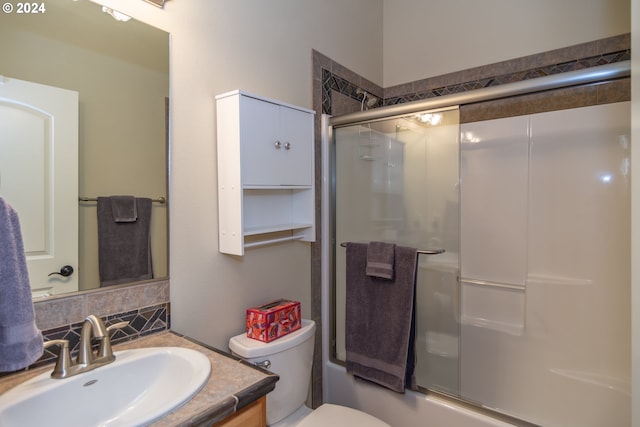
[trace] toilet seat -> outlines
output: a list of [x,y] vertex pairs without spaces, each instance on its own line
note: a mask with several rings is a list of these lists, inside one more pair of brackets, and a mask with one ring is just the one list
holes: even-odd
[[334,427],[390,427],[389,425],[374,417],[358,410],[342,406],[331,404],[323,404],[302,420],[296,427],[325,427],[329,426]]

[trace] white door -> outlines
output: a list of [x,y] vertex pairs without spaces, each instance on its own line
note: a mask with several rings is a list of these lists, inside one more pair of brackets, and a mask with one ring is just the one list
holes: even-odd
[[69,266],[76,270],[78,257],[78,93],[72,91],[0,76],[0,195],[14,207],[19,214],[33,296],[78,291],[77,275],[75,271],[71,275],[51,274]]

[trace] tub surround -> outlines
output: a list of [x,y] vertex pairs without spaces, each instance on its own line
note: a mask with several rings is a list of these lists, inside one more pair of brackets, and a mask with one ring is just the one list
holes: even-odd
[[[340,115],[359,111],[369,107],[362,101],[364,92],[379,99],[373,107],[386,106],[511,82],[631,59],[631,38],[629,33],[603,39],[473,68],[384,88],[366,79],[316,50],[312,51],[313,71],[313,109],[318,112],[315,125],[316,151],[316,216],[320,218],[322,184],[319,180],[321,176],[321,114]],[[571,108],[630,100],[630,78],[593,85],[587,85],[463,106],[460,111],[460,122],[465,123]],[[311,318],[319,326],[316,335],[316,348],[320,348],[322,329],[322,277],[321,264],[322,224],[317,220],[316,232],[318,236],[311,249]],[[316,351],[312,376],[312,396],[314,408],[323,402],[322,354]]]
[[[169,331],[166,331],[114,346],[114,351],[148,347],[165,347],[170,346],[188,348],[200,351],[208,357],[211,363],[211,377],[202,390],[187,403],[159,420],[151,424],[152,427],[187,426],[213,425],[223,420],[256,401],[274,389],[278,376],[269,372],[253,366],[227,353]],[[41,373],[52,369],[52,364],[16,374],[0,379],[0,394]]]

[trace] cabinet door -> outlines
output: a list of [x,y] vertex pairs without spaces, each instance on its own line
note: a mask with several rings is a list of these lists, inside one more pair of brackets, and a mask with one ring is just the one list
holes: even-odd
[[240,96],[240,133],[242,181],[244,185],[280,185],[279,166],[284,149],[279,138],[279,106],[275,104],[258,100],[247,96]]
[[266,397],[263,397],[258,400],[250,404],[246,407],[237,412],[226,419],[214,425],[213,427],[266,427]]
[[282,185],[312,185],[313,169],[313,115],[309,113],[286,107],[280,107],[280,129],[284,146],[279,161],[280,180]]
[[243,185],[258,186],[271,186],[294,185],[307,186],[312,184],[313,115],[296,109],[282,106],[248,97],[242,96],[241,101],[241,126],[240,133],[241,145]]

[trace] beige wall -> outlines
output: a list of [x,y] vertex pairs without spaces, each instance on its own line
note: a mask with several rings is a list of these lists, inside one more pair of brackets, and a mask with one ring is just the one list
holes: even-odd
[[240,89],[308,108],[312,107],[312,47],[373,79],[381,82],[382,2],[368,0],[342,1],[287,0],[251,1],[171,0],[162,10],[139,1],[109,0],[104,3],[171,32],[171,106],[172,110],[170,191],[171,197],[171,287],[172,329],[225,349],[229,337],[243,331],[245,308],[281,297],[300,299],[304,316],[310,316],[310,244],[296,242],[248,250],[245,257],[235,257],[218,253],[215,117],[214,95],[233,89]]
[[542,0],[528,1],[490,0],[480,1],[458,0],[436,1],[412,0],[383,0],[384,8],[384,73],[383,88],[425,78],[586,42],[630,32],[629,0]]

